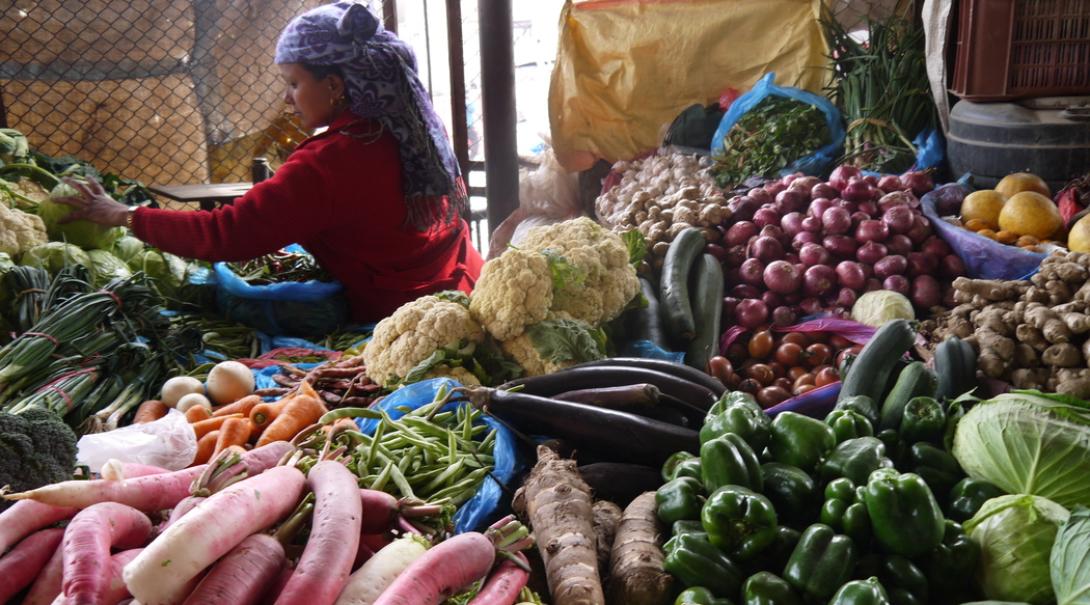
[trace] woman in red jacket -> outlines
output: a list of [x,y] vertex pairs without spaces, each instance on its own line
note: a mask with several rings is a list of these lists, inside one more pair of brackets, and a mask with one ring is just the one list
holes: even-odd
[[384,28],[363,3],[344,1],[322,6],[295,18],[282,33],[277,45],[276,60],[288,88],[285,98],[308,131],[327,125],[327,131],[303,141],[271,178],[258,184],[231,205],[207,213],[145,208],[130,209],[107,196],[98,183],[71,183],[82,195],[64,200],[75,208],[68,220],[86,219],[105,225],[127,225],[137,237],[169,253],[210,261],[238,261],[268,254],[292,243],[300,243],[345,289],[356,321],[378,321],[402,304],[430,292],[453,289],[470,292],[484,262],[471,244],[468,225],[462,217],[468,202],[459,167],[442,126],[417,75],[412,49]]

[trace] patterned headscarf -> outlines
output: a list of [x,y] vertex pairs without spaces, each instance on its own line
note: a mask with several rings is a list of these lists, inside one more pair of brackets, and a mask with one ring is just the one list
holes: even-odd
[[[399,142],[402,179],[411,223],[420,229],[426,229],[440,220],[448,220],[466,208],[467,196],[458,163],[445,131],[417,74],[415,57],[410,47],[394,34],[385,30],[379,20],[364,3],[353,1],[338,1],[309,11],[293,19],[283,31],[277,44],[275,62],[338,66],[343,73],[350,110],[361,117],[377,120]],[[450,200],[447,214],[441,211],[444,196]]]

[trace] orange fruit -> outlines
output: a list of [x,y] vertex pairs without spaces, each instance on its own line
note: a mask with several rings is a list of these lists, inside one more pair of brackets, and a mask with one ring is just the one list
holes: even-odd
[[1019,193],[1029,191],[1038,193],[1046,197],[1051,198],[1051,191],[1047,184],[1039,177],[1033,174],[1024,172],[1009,174],[1001,180],[995,189],[1006,198],[1010,198]]
[[968,227],[973,221],[979,221],[989,228],[994,229],[998,226],[998,218],[1005,202],[1005,198],[998,192],[993,190],[980,190],[970,194],[963,200],[961,208],[961,217]]
[[1005,203],[999,216],[999,226],[1002,230],[1014,232],[1019,235],[1031,235],[1041,240],[1049,238],[1062,228],[1063,221],[1056,206],[1048,197],[1036,192],[1024,191],[1013,195]]
[[1004,244],[1014,244],[1018,240],[1019,236],[1018,234],[1008,231],[999,231],[996,235],[996,240]]
[[990,239],[995,240],[997,236],[996,232],[990,229],[984,229],[977,232],[977,234],[986,237]]

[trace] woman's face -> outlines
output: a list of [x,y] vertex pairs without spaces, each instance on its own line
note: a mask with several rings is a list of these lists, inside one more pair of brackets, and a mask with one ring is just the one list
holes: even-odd
[[311,130],[328,125],[334,117],[340,106],[339,101],[343,100],[344,91],[343,82],[337,76],[329,76],[319,79],[297,62],[278,65],[287,86],[284,101],[292,107],[294,113],[299,116],[304,129]]

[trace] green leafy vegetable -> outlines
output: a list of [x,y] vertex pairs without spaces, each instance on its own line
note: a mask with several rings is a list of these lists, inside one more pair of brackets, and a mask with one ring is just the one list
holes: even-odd
[[441,300],[455,303],[469,309],[470,299],[466,293],[459,290],[448,290],[439,292],[434,295]]
[[1025,602],[1034,605],[1045,605],[1053,600],[1053,588],[1050,581],[1049,558],[1059,529],[1069,517],[1067,509],[1048,499],[1027,495],[1010,495],[989,500],[964,527],[970,538],[981,547],[980,584],[986,596],[991,599]]
[[142,241],[132,236],[124,236],[116,242],[112,251],[118,258],[127,263],[132,259],[143,251],[145,247]]
[[591,361],[604,358],[607,342],[604,332],[580,321],[561,319],[556,320],[546,320],[527,328],[527,334],[541,358],[557,363]]
[[638,266],[646,257],[649,251],[647,240],[644,235],[634,228],[620,235],[625,244],[629,255],[629,263],[634,266]]
[[1060,528],[1051,552],[1050,563],[1052,584],[1058,605],[1090,605],[1090,509],[1080,506],[1073,511],[1064,525]]
[[39,203],[37,212],[45,224],[48,235],[52,240],[67,242],[86,249],[111,249],[117,240],[126,233],[122,227],[107,227],[84,220],[79,220],[68,223],[60,222],[74,210],[71,206],[55,201],[60,198],[78,196],[79,192],[65,183],[61,183],[52,190],[49,198]]
[[88,252],[92,265],[92,270],[95,285],[103,285],[116,278],[124,278],[132,275],[132,271],[126,263],[116,256],[105,250],[100,250],[96,249]]
[[557,251],[552,249],[545,249],[542,253],[547,259],[553,285],[555,291],[561,291],[570,286],[580,286],[586,278],[585,271],[570,262],[570,261]]
[[21,256],[21,264],[46,270],[52,274],[56,274],[68,264],[77,264],[83,266],[90,272],[92,271],[92,262],[87,253],[76,245],[60,242],[49,242],[30,249]]

